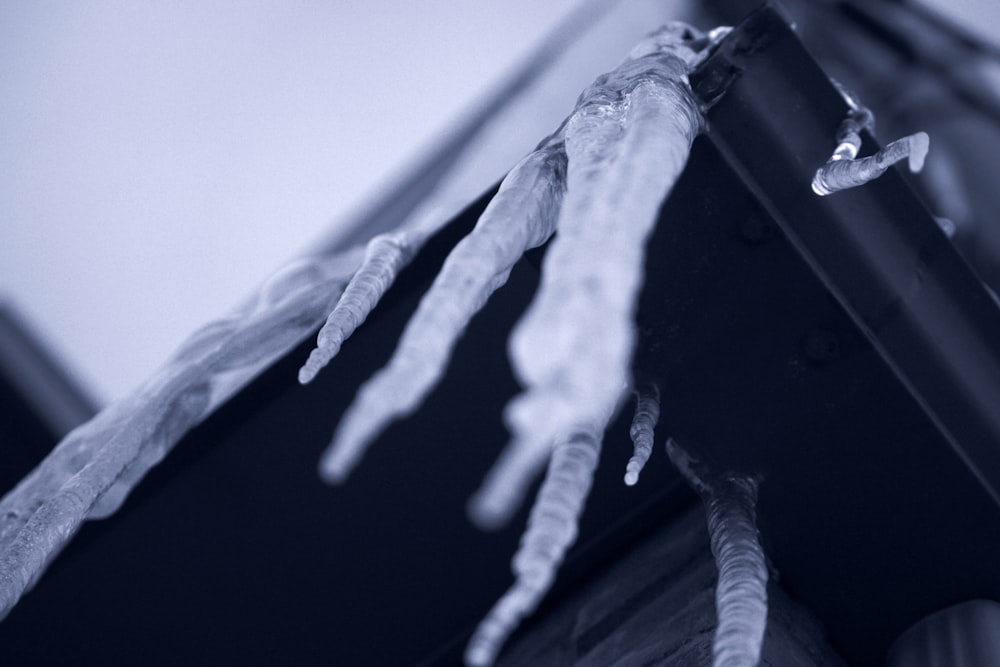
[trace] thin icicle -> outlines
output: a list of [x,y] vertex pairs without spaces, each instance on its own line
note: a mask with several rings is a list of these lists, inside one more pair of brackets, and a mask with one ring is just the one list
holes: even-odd
[[371,441],[392,421],[413,412],[433,388],[443,373],[455,344],[476,312],[480,310],[494,291],[505,283],[510,271],[526,250],[542,244],[553,234],[565,184],[566,159],[561,141],[550,141],[521,161],[507,176],[472,232],[454,248],[405,330],[390,362],[363,385],[341,422],[331,445],[323,456],[320,467],[324,478],[332,483],[342,481],[358,461]]
[[109,406],[92,420],[73,431],[16,487],[0,501],[0,619],[5,615],[74,534],[84,519],[104,517],[114,512],[137,482],[168,452],[185,433],[275,359],[286,353],[319,325],[329,307],[332,295],[345,283],[358,264],[360,253],[352,250],[339,255],[302,261],[266,283],[259,291],[254,301],[235,315],[205,327],[190,338],[161,371],[126,398]]
[[360,268],[352,278],[318,334],[317,345],[299,372],[299,383],[308,384],[339,352],[343,343],[364,321],[368,315],[391,285],[401,269],[406,266],[434,229],[417,235],[399,231],[376,236],[367,244],[365,257]]
[[922,169],[929,147],[929,136],[921,131],[892,142],[873,155],[862,159],[856,159],[862,143],[860,132],[865,129],[872,130],[874,123],[874,117],[868,108],[859,107],[852,110],[838,128],[837,137],[838,144],[828,162],[817,170],[812,183],[812,189],[817,195],[826,196],[838,191],[863,185],[879,177],[892,165],[907,158],[910,171],[916,173]]
[[524,617],[532,612],[551,586],[564,556],[577,537],[579,518],[590,490],[601,447],[602,430],[577,433],[555,445],[545,479],[539,491],[518,550],[512,561],[512,569],[516,577],[514,585],[503,595],[476,629],[465,651],[465,663],[470,667],[485,667],[492,665],[506,640]]
[[603,76],[584,92],[566,126],[567,190],[555,238],[545,258],[540,290],[511,337],[510,354],[518,377],[527,390],[508,405],[504,418],[513,437],[511,445],[490,472],[472,504],[472,517],[483,526],[503,524],[515,510],[528,483],[544,463],[556,436],[584,426],[608,421],[617,408],[628,381],[635,336],[634,308],[641,285],[646,241],[655,224],[661,205],[682,171],[701,125],[701,115],[686,80],[686,72],[701,56],[688,45],[694,33],[685,26],[671,25],[645,39],[619,68]]
[[674,440],[667,440],[668,455],[694,489],[699,492],[706,507],[711,546],[719,574],[716,590],[717,625],[713,646],[713,667],[756,667],[760,660],[768,613],[767,600],[768,570],[756,527],[757,480],[753,476],[715,473],[703,469]]
[[634,445],[634,453],[627,463],[624,481],[629,486],[634,486],[638,481],[641,472],[650,457],[654,441],[654,430],[660,415],[660,395],[658,387],[654,384],[644,391],[636,391],[636,407],[629,433]]

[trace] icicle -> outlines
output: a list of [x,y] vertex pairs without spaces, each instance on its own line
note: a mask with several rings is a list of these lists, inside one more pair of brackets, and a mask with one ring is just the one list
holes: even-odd
[[600,454],[602,430],[578,433],[555,445],[545,479],[539,491],[518,550],[511,563],[516,579],[514,585],[503,595],[476,629],[465,652],[465,663],[470,667],[486,667],[493,664],[505,641],[525,616],[531,613],[551,586],[566,552],[576,539],[579,518],[592,484],[593,475]]
[[565,184],[566,159],[561,141],[550,141],[521,161],[507,176],[472,232],[455,247],[408,325],[390,362],[363,385],[341,422],[331,445],[321,461],[322,477],[331,482],[343,481],[371,441],[393,420],[412,413],[436,384],[443,373],[455,344],[476,312],[480,310],[492,293],[506,282],[510,271],[526,250],[542,244],[553,234]]
[[[363,322],[399,274],[428,240],[467,205],[471,197],[483,191],[499,173],[492,177],[484,172],[482,161],[483,153],[497,153],[497,144],[510,145],[510,121],[508,115],[489,108],[483,111],[481,122],[468,129],[461,148],[456,150],[450,163],[434,188],[393,232],[377,236],[369,242],[369,252],[357,276],[344,291],[341,301],[330,314],[317,340],[317,345],[299,372],[299,383],[308,384],[339,352],[341,346]],[[536,77],[557,54],[560,37],[555,42],[542,48],[496,102],[500,107],[515,108],[530,85],[537,81]],[[572,21],[587,22],[602,12],[600,1],[591,7],[584,7]]]
[[862,106],[852,110],[838,129],[837,137],[838,145],[828,162],[817,170],[812,183],[812,189],[817,195],[825,196],[837,191],[863,185],[881,176],[893,164],[907,158],[910,171],[916,173],[922,169],[929,147],[929,136],[922,131],[890,143],[874,155],[861,159],[856,159],[861,145],[860,131],[873,128],[874,118],[871,112]]
[[719,573],[716,591],[717,624],[713,647],[713,667],[755,667],[759,664],[767,618],[767,589],[768,571],[756,527],[757,480],[751,476],[705,472],[675,441],[667,440],[668,455],[690,484],[701,496],[706,506],[711,546]]
[[339,255],[302,261],[264,284],[253,303],[233,316],[209,325],[190,338],[161,371],[126,398],[109,406],[91,421],[74,430],[16,487],[0,501],[0,619],[4,616],[72,536],[84,519],[105,517],[115,511],[133,487],[189,429],[275,359],[287,352],[320,324],[330,304],[330,297],[346,282],[360,261],[360,253],[352,250]]
[[658,217],[659,209],[685,165],[693,139],[701,127],[701,115],[685,79],[690,62],[699,57],[684,44],[690,31],[670,27],[651,36],[632,52],[639,55],[598,80],[583,95],[566,127],[567,191],[557,226],[558,232],[545,257],[541,285],[533,303],[511,336],[510,355],[518,377],[527,389],[507,407],[504,418],[514,438],[472,502],[472,517],[481,525],[490,526],[505,523],[518,504],[528,483],[544,462],[557,435],[590,424],[607,422],[616,410],[628,381],[635,334],[634,309],[642,278],[645,243]]
[[17,601],[25,590],[33,584],[49,561],[72,536],[103,494],[115,483],[125,469],[140,456],[142,447],[164,448],[166,440],[183,432],[203,414],[209,403],[209,386],[203,382],[189,387],[177,387],[165,408],[150,409],[133,416],[125,427],[118,429],[109,441],[102,443],[92,460],[43,502],[24,524],[13,540],[0,554],[0,617],[4,616]]
[[660,394],[657,385],[650,385],[648,391],[636,391],[636,407],[629,433],[634,445],[634,452],[627,464],[624,482],[629,486],[634,486],[638,481],[640,474],[651,454],[654,440],[654,430],[660,415]]
[[423,244],[429,234],[413,236],[400,231],[376,236],[368,244],[362,266],[352,278],[318,334],[317,345],[299,372],[299,382],[306,385],[339,353],[342,344],[363,322],[393,282],[399,271],[408,264],[411,258]]

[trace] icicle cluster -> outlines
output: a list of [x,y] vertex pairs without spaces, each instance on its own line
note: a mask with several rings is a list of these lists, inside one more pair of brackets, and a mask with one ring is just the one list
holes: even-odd
[[[490,665],[506,637],[548,588],[565,551],[575,538],[577,517],[587,493],[603,430],[618,408],[630,380],[629,369],[635,341],[634,309],[642,281],[645,246],[663,203],[683,169],[703,120],[685,76],[725,31],[707,37],[681,24],[671,24],[645,38],[618,68],[602,76],[582,93],[573,112],[558,130],[510,172],[471,234],[454,249],[405,331],[390,362],[364,385],[342,420],[320,466],[327,481],[343,482],[371,442],[390,422],[416,410],[444,372],[458,337],[526,250],[555,237],[545,257],[538,294],[510,338],[510,357],[525,391],[509,404],[504,417],[513,437],[470,504],[470,517],[483,528],[503,525],[515,511],[531,482],[548,461],[550,471],[532,511],[532,518],[513,566],[518,579],[479,628],[466,655],[469,664]],[[436,227],[422,221],[417,234],[409,224],[393,235],[374,238],[363,264],[325,325],[316,348],[299,375],[307,383],[372,309],[403,266]],[[636,477],[650,446],[655,401],[646,400],[637,419],[636,452],[629,479]]]
[[[392,420],[414,411],[441,375],[458,336],[526,249],[544,242],[558,229],[558,236],[547,254],[540,291],[512,338],[510,356],[527,391],[510,405],[506,417],[514,438],[473,503],[472,514],[481,525],[499,525],[513,512],[525,489],[550,454],[557,437],[606,422],[616,410],[626,385],[634,338],[633,312],[644,263],[644,246],[662,202],[682,170],[702,120],[686,81],[686,73],[705,54],[697,49],[708,45],[706,37],[675,23],[647,37],[617,69],[601,77],[582,94],[573,113],[558,131],[512,171],[472,234],[456,248],[409,326],[390,364],[368,382],[346,414],[321,467],[328,480],[343,480],[373,438]],[[378,249],[374,240],[368,258],[328,321],[320,346],[302,370],[305,381],[371,309],[399,269],[412,242],[397,242]]]
[[667,450],[671,459],[690,484],[701,496],[707,511],[711,546],[719,574],[716,590],[716,610],[718,621],[713,644],[713,667],[756,667],[760,660],[767,619],[767,590],[768,570],[756,527],[757,480],[750,476],[709,471],[694,461],[674,440],[667,440]]
[[[703,121],[686,76],[726,31],[705,36],[681,24],[671,24],[645,38],[623,63],[588,86],[565,122],[509,173],[472,233],[455,247],[401,339],[391,362],[363,386],[320,464],[325,479],[343,481],[369,444],[391,421],[415,411],[442,375],[457,339],[526,250],[555,238],[545,257],[539,292],[510,338],[510,357],[525,391],[509,404],[504,417],[513,437],[470,504],[470,515],[482,527],[502,525],[516,509],[530,484],[547,463],[549,467],[512,566],[516,580],[478,628],[465,655],[469,665],[491,665],[508,636],[546,593],[576,536],[578,519],[592,482],[604,432],[626,392],[635,339],[634,310],[642,284],[645,247],[662,205],[681,173]],[[86,518],[110,515],[139,480],[187,431],[249,379],[323,322],[317,346],[299,373],[300,382],[309,382],[367,317],[407,263],[456,210],[456,188],[430,197],[395,231],[374,237],[364,249],[301,263],[266,285],[253,305],[196,333],[160,374],[71,435],[0,504],[0,616],[7,611]],[[753,539],[753,485],[736,479],[721,491],[707,484],[713,548],[720,565],[720,651],[737,653],[757,631],[744,612],[745,588],[762,582],[749,546]],[[636,447],[625,480],[633,485],[650,453],[660,402],[655,390],[639,396],[631,434]]]
[[71,432],[38,467],[0,501],[0,618],[4,617],[86,519],[104,517],[114,512],[149,469],[162,459],[178,440],[193,426],[278,357],[286,353],[321,323],[330,303],[354,271],[360,259],[360,251],[354,250],[336,256],[303,260],[278,273],[259,290],[254,300],[245,308],[226,319],[210,324],[192,336],[158,374],[137,389],[131,396],[108,407],[94,419]]
[[562,433],[594,423],[607,422],[617,409],[629,379],[629,368],[635,340],[634,310],[645,264],[645,243],[657,220],[659,208],[685,165],[691,144],[700,127],[700,115],[689,90],[680,82],[684,63],[679,59],[668,61],[677,68],[661,81],[640,79],[619,99],[609,100],[609,91],[598,88],[571,118],[566,129],[567,193],[557,226],[558,234],[545,257],[541,285],[535,299],[511,336],[510,349],[515,372],[527,389],[509,405],[504,418],[513,437],[507,451],[492,471],[474,501],[474,516],[485,525],[503,523],[516,508],[526,483],[546,460],[553,441]]

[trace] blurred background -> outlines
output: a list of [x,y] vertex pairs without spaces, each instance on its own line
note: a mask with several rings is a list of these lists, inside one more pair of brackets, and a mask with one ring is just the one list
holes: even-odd
[[[98,406],[126,392],[151,373],[190,332],[233,307],[271,272],[316,244],[362,239],[376,229],[372,212],[449,153],[449,142],[494,110],[508,118],[483,152],[467,187],[470,201],[557,123],[592,76],[613,65],[639,36],[666,18],[690,18],[708,26],[754,7],[753,2],[680,2],[561,0],[493,3],[320,2],[25,2],[2,0],[0,4],[0,302],[6,323],[0,338],[8,359],[24,357],[11,325],[41,346],[76,383],[81,401]],[[1000,25],[1000,4],[993,0],[897,2],[821,2],[783,2],[830,73],[855,89],[878,112],[883,142],[913,128],[931,131],[927,195],[958,227],[970,254],[981,253],[984,206],[976,197],[994,196],[1000,72],[995,26]],[[497,93],[527,79],[535,83],[509,95]],[[992,271],[990,257],[979,257],[984,275]]]

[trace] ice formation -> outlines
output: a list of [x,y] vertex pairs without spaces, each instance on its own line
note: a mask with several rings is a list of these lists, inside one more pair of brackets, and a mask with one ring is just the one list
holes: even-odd
[[[517,580],[476,631],[465,657],[470,665],[490,665],[508,634],[548,589],[565,552],[575,538],[577,517],[589,488],[601,438],[631,382],[630,367],[636,335],[633,315],[643,276],[645,244],[656,223],[660,208],[684,168],[694,139],[702,127],[702,117],[686,76],[725,31],[705,36],[682,24],[669,24],[645,38],[616,69],[600,77],[582,93],[568,119],[509,174],[472,233],[455,248],[406,329],[390,362],[364,385],[343,418],[321,463],[322,476],[336,483],[344,480],[374,438],[393,420],[415,411],[443,373],[457,338],[524,252],[556,235],[544,259],[539,292],[510,337],[509,351],[515,373],[526,390],[508,405],[504,419],[513,437],[470,503],[470,516],[483,528],[503,525],[518,507],[529,485],[548,462],[549,472],[533,507],[529,526],[513,564]],[[301,371],[300,380],[308,382],[371,310],[433,226],[412,237],[406,228],[393,237],[377,237],[369,246],[368,256],[325,325],[317,347]],[[646,399],[638,420],[634,478],[651,442],[655,400]]]
[[859,186],[878,178],[894,164],[907,158],[910,171],[914,173],[921,171],[929,148],[929,137],[925,132],[919,132],[891,142],[873,155],[865,158],[857,159],[862,142],[860,131],[873,129],[874,117],[870,110],[859,106],[848,96],[848,102],[854,107],[838,129],[837,136],[838,145],[827,163],[818,169],[812,182],[812,189],[817,195],[825,196],[841,190]]
[[553,583],[558,568],[577,535],[579,517],[590,489],[600,452],[604,426],[596,430],[576,433],[556,443],[549,461],[545,478],[540,488],[519,548],[512,561],[515,583],[497,602],[474,632],[465,653],[465,663],[471,667],[484,667],[492,664],[504,642],[523,617],[532,612]]
[[[688,63],[673,55],[656,52],[627,62],[620,80],[611,79],[616,95],[600,86],[570,119],[566,132],[567,192],[557,227],[558,235],[545,256],[539,293],[511,336],[510,351],[516,374],[527,389],[510,403],[504,417],[513,439],[473,501],[473,515],[483,524],[503,523],[515,510],[526,484],[544,463],[555,439],[564,433],[611,420],[630,381],[629,371],[635,339],[634,309],[642,277],[646,241],[655,224],[659,208],[683,168],[702,119],[683,77]],[[654,62],[662,80],[647,78]]]
[[298,261],[265,283],[251,302],[228,318],[209,324],[191,337],[161,371],[128,396],[69,434],[34,471],[0,501],[0,619],[9,611],[86,519],[104,517],[114,512],[149,469],[162,459],[186,432],[273,361],[283,356],[321,323],[331,304],[360,262],[360,251],[352,250],[341,254]]
[[[631,385],[630,368],[635,340],[634,311],[643,276],[645,246],[663,203],[682,171],[703,120],[686,75],[727,32],[723,28],[706,36],[682,24],[670,24],[646,37],[617,68],[599,77],[582,93],[566,121],[510,172],[471,234],[455,247],[404,333],[389,364],[366,383],[344,417],[320,466],[326,480],[343,481],[374,438],[392,421],[415,411],[444,372],[457,339],[526,250],[554,238],[545,257],[539,291],[510,338],[509,350],[514,370],[525,389],[504,411],[512,439],[470,503],[470,515],[482,527],[506,522],[543,466],[547,471],[512,566],[516,581],[477,628],[465,654],[468,665],[491,665],[508,636],[546,593],[577,532],[578,519],[590,489],[605,430]],[[395,231],[374,237],[365,248],[303,261],[265,285],[253,304],[195,334],[158,375],[72,434],[0,504],[0,616],[7,612],[85,519],[110,515],[139,480],[188,430],[259,371],[327,320],[298,379],[308,383],[365,319],[405,265],[463,203],[456,188],[430,197]],[[713,550],[720,568],[716,665],[744,665],[759,654],[766,612],[766,570],[754,528],[755,481],[740,477],[698,478],[682,460],[682,467],[706,499]],[[654,386],[639,393],[631,433],[635,448],[626,470],[626,484],[635,484],[651,450],[660,403]],[[466,152],[452,171],[465,170]]]
[[768,613],[767,600],[768,569],[756,528],[757,479],[753,476],[714,471],[704,464],[692,459],[676,441],[667,440],[668,455],[690,484],[701,496],[708,514],[708,526],[712,551],[719,573],[716,588],[716,612],[718,620],[713,643],[713,667],[756,667],[760,660]]
[[634,451],[626,466],[625,483],[630,486],[634,486],[638,481],[641,472],[651,455],[654,442],[654,430],[660,415],[660,395],[657,387],[653,384],[648,390],[636,392],[636,407],[629,434],[634,446]]

